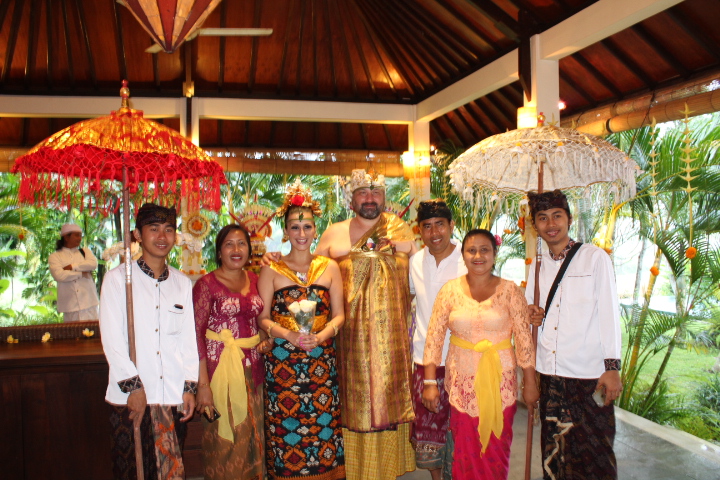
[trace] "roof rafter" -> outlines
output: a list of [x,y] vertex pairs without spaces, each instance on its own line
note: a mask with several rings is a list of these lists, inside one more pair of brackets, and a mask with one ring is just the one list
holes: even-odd
[[325,20],[326,33],[327,37],[327,42],[330,54],[329,56],[330,68],[331,76],[332,74],[333,90],[332,97],[335,98],[338,96],[338,90],[337,75],[335,63],[334,58],[334,51],[333,47],[334,43],[332,35],[331,20],[330,15],[329,0],[325,0],[325,9],[326,13]]
[[[53,90],[53,80],[52,75],[54,70],[52,48],[53,43],[52,40],[52,18],[51,0],[45,0],[46,16],[46,31],[48,46],[46,50],[46,61],[47,69],[46,76],[49,90]],[[0,16],[0,25],[2,25],[2,16]]]
[[374,97],[377,98],[377,94],[372,76],[369,69],[366,58],[362,53],[362,45],[360,41],[356,27],[349,12],[347,12],[348,16],[347,16],[354,42],[360,54],[361,63],[368,83]]
[[630,29],[636,33],[659,57],[674,69],[680,73],[680,76],[685,77],[688,75],[688,71],[684,65],[678,61],[671,55],[667,51],[651,34],[643,24],[637,24],[630,27]]
[[0,87],[4,86],[9,74],[9,71],[11,67],[18,35],[22,12],[24,4],[21,0],[16,0],[14,7],[10,35],[6,49],[5,63],[3,69],[2,74],[0,77]]
[[606,77],[592,64],[585,58],[581,51],[571,57],[576,61],[596,79],[617,98],[619,98],[623,96],[622,92]]
[[[379,36],[369,25],[370,21],[357,6],[357,5],[353,0],[352,4],[359,13],[359,17],[365,29],[371,37],[373,41],[373,46],[378,45],[389,58],[393,64],[399,75],[404,81],[406,87],[412,96],[416,94],[415,90],[413,86],[413,82],[409,80],[409,73],[405,69],[404,63],[400,62],[393,49],[382,39]],[[424,90],[424,86],[419,78],[411,68],[410,72],[417,81],[417,86]]]
[[[250,66],[250,70],[248,76],[248,83],[247,87],[249,94],[254,89],[255,81],[257,66],[257,62],[259,43],[258,45],[259,40],[257,36],[253,36],[251,39]],[[254,5],[253,28],[259,28],[262,14],[262,6],[263,2],[260,0],[255,0]],[[224,53],[223,55],[223,61],[224,59]]]
[[473,0],[464,0],[468,5],[493,21],[496,27],[514,42],[518,42],[520,27],[517,21],[494,3],[493,1],[481,0],[477,1]]
[[606,49],[627,69],[644,83],[647,88],[652,88],[655,84],[654,80],[640,67],[638,63],[633,61],[617,44],[612,38],[608,38],[600,42],[602,46]]
[[669,16],[680,26],[684,33],[691,37],[696,42],[701,45],[701,47],[713,56],[716,60],[720,60],[720,48],[717,43],[710,39],[697,29],[689,27],[692,23],[687,18],[685,14],[678,8],[673,8],[665,11],[664,13]]
[[87,27],[87,23],[85,19],[84,11],[82,4],[79,0],[75,0],[78,16],[86,53],[88,60],[88,67],[93,88],[97,91],[98,85],[95,66],[95,61],[93,56],[91,44]]
[[302,84],[302,56],[302,47],[304,32],[305,24],[306,0],[301,0],[300,13],[299,17],[300,23],[299,29],[298,48],[297,62],[296,73],[296,84],[295,89],[296,95],[300,95]]
[[[217,83],[219,92],[222,92],[224,88],[225,60],[226,46],[226,40],[225,36],[219,36],[219,50],[218,73],[218,78]],[[220,28],[226,28],[227,8],[228,2],[222,2],[220,6],[221,10],[220,13]],[[252,82],[252,75],[250,75],[248,83],[248,92],[251,92],[250,82]]]
[[70,35],[68,14],[67,7],[67,3],[64,1],[61,2],[62,9],[64,30],[65,47],[68,64],[68,68],[69,78],[71,89],[75,90],[75,84],[74,65],[72,52]]
[[[116,39],[116,45],[118,60],[118,67],[122,79],[128,79],[127,61],[124,44],[123,37],[121,15],[119,11],[119,4],[116,2],[112,2]],[[51,0],[47,0],[49,4]]]
[[39,14],[38,4],[39,0],[31,0],[30,9],[30,16],[28,28],[28,47],[24,77],[24,83],[26,90],[30,85],[30,78],[35,67],[36,51],[36,43],[37,39],[36,26],[37,23],[36,18]]

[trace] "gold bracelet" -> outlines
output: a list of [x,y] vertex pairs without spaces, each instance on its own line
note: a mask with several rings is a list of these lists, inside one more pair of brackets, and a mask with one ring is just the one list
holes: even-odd
[[339,331],[339,327],[332,323],[330,323],[334,331],[334,333],[333,337],[336,337],[338,335]]
[[272,322],[267,331],[267,332],[269,339],[273,339],[274,338],[271,332],[272,332],[272,330],[277,324],[276,322]]

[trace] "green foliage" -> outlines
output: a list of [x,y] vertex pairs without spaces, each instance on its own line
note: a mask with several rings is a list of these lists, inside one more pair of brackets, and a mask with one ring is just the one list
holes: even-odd
[[629,401],[624,408],[629,411],[659,424],[673,425],[687,414],[687,410],[684,404],[684,400],[680,395],[676,394],[670,393],[668,385],[666,381],[662,380],[656,388],[652,389],[646,384],[639,384],[629,397]]

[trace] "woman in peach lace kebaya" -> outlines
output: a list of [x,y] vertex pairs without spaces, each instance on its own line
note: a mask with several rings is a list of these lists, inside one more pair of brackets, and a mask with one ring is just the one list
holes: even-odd
[[462,243],[462,254],[468,270],[468,275],[450,281],[440,290],[434,305],[424,353],[425,377],[423,404],[433,412],[440,397],[435,378],[436,366],[440,364],[443,344],[447,330],[451,331],[451,344],[447,355],[445,387],[449,394],[451,408],[450,427],[454,443],[452,474],[453,480],[480,479],[507,479],[513,422],[518,385],[516,374],[516,365],[524,369],[525,385],[523,396],[525,402],[534,403],[538,397],[534,369],[535,354],[527,322],[527,304],[523,294],[515,284],[493,275],[497,244],[495,236],[487,230],[478,229],[469,231]]

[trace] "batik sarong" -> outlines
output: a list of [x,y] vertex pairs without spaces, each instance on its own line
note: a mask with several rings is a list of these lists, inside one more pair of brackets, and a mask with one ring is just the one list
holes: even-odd
[[[345,478],[345,453],[340,422],[339,398],[334,337],[308,352],[296,347],[286,340],[275,338],[272,351],[265,355],[265,406],[266,410],[265,423],[267,470],[269,479],[303,478],[317,480],[336,480]],[[327,288],[312,283],[321,276],[324,269],[317,269],[317,262],[327,263],[327,258],[317,256],[310,268],[307,281],[303,283],[282,264],[275,264],[271,267],[299,284],[306,283],[307,286],[294,285],[275,291],[271,313],[275,321],[291,327],[287,322],[294,322],[287,308],[292,302],[306,299],[317,302],[314,332],[322,330],[317,318],[326,318],[330,313],[329,292]]]
[[440,394],[440,400],[437,414],[427,410],[422,403],[422,397],[424,389],[424,366],[416,364],[413,376],[413,400],[415,416],[412,429],[411,442],[416,452],[416,464],[418,468],[429,469],[439,469],[443,467],[443,461],[449,454],[451,459],[452,451],[446,452],[447,448],[446,439],[449,424],[450,408],[449,397],[444,385],[445,367],[436,367],[437,386]]
[[[182,449],[187,431],[187,424],[178,420],[183,416],[174,406],[147,406],[140,425],[141,445],[145,480],[157,480],[159,471],[164,472],[164,478],[184,478],[184,470],[181,458],[167,454],[173,452],[179,453]],[[129,419],[129,408],[125,405],[109,405],[111,430],[111,450],[113,477],[116,480],[137,480],[133,421]],[[155,413],[151,415],[151,409],[162,410]]]
[[617,466],[613,448],[615,433],[614,405],[598,407],[592,397],[597,385],[597,379],[576,379],[540,374],[540,390],[541,445],[543,460],[543,474],[545,480],[617,480]]
[[508,479],[510,451],[513,435],[512,425],[518,405],[514,404],[503,409],[503,429],[499,439],[492,433],[487,448],[483,454],[478,431],[479,417],[474,417],[462,412],[451,406],[450,421],[450,428],[454,442],[452,473],[452,480],[479,480],[490,479],[499,480]]
[[[264,478],[265,453],[263,448],[264,442],[264,425],[263,421],[264,411],[263,389],[262,384],[255,389],[251,370],[248,366],[245,370],[245,380],[248,392],[247,415],[244,421],[233,428],[233,433],[236,441],[232,442],[221,437],[219,433],[219,421],[209,422],[204,418],[202,419],[203,427],[202,445],[204,460],[204,479],[209,480],[260,480]],[[233,415],[231,402],[228,402],[228,416]]]

